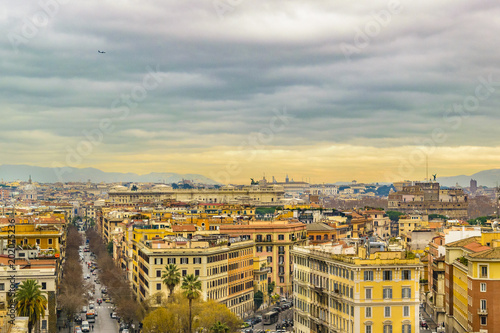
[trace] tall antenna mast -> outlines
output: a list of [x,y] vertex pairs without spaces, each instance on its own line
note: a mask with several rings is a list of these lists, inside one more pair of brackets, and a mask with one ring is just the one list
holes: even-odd
[[497,181],[496,192],[496,211],[497,219],[499,219],[500,217],[499,206],[500,200],[500,188]]

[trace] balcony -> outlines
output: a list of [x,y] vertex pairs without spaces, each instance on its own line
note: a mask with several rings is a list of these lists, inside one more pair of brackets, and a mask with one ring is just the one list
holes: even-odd
[[478,315],[488,315],[488,310],[486,309],[480,309],[482,308],[478,309]]
[[325,291],[323,287],[314,285],[313,286],[314,291],[318,293],[319,294],[323,294]]

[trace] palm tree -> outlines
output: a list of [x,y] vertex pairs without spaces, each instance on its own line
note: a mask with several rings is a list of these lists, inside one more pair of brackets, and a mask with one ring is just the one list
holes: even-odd
[[41,287],[36,280],[29,279],[21,283],[15,294],[14,298],[16,305],[17,312],[19,316],[28,317],[28,328],[30,333],[32,332],[33,328],[37,323],[40,317],[45,316],[45,309],[48,302],[46,296],[41,292]]
[[210,327],[210,332],[213,333],[226,333],[229,331],[229,327],[224,323],[222,323],[219,321],[217,321],[214,325]]
[[200,280],[199,282],[198,277],[192,274],[184,277],[182,283],[181,288],[184,290],[183,295],[188,299],[189,303],[189,333],[193,332],[192,331],[192,300],[197,299],[200,295],[202,286]]
[[165,266],[165,270],[162,275],[163,283],[168,287],[169,291],[169,295],[168,300],[171,301],[175,287],[180,283],[180,273],[178,267],[174,264],[169,264]]

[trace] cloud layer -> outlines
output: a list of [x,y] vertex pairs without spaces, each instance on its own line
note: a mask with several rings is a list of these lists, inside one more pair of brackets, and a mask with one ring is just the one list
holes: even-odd
[[498,55],[500,3],[493,1],[420,1],[416,3],[392,1],[372,1],[368,2],[225,0],[206,1],[142,1],[133,0],[103,1],[45,0],[35,1],[8,2],[0,12],[0,73],[0,157],[3,163],[16,164],[90,166],[109,171],[202,173],[237,183],[264,173],[282,178],[286,173],[322,182],[357,179],[361,181],[386,181],[388,169],[397,178],[423,178],[421,153],[428,154],[431,168],[445,175],[469,173],[498,166],[500,153],[499,135],[495,128],[500,116],[500,75]]

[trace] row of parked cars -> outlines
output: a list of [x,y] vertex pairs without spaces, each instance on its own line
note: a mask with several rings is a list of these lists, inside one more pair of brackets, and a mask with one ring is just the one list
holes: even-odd
[[273,311],[281,312],[292,307],[293,305],[293,303],[289,302],[282,302],[280,303],[271,309]]

